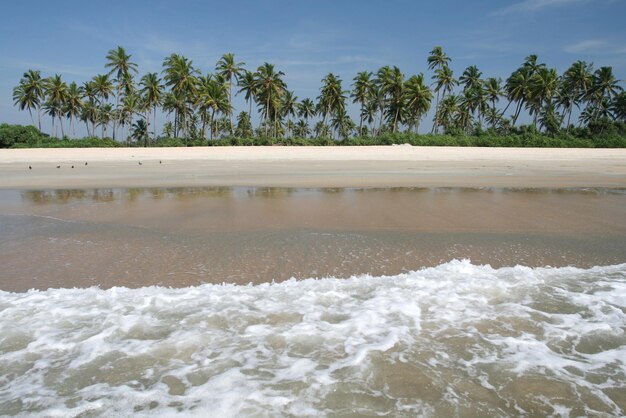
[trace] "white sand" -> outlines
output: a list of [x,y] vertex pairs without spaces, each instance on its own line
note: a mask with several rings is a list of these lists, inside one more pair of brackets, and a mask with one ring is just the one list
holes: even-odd
[[328,187],[387,187],[400,186],[423,187],[626,187],[626,149],[469,148],[455,147],[416,147],[401,145],[397,146],[352,147],[207,147],[185,148],[46,149],[0,150],[0,188],[49,188],[195,186],[239,186]]

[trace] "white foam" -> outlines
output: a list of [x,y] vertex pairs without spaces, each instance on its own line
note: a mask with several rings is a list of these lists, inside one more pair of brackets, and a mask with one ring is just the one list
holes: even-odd
[[[325,278],[254,286],[210,285],[178,289],[151,287],[136,289],[55,289],[22,293],[0,292],[0,412],[20,415],[74,416],[82,413],[98,416],[133,415],[261,416],[350,414],[431,415],[462,414],[470,406],[472,414],[506,415],[523,413],[620,415],[626,412],[615,393],[626,393],[626,264],[588,269],[511,267],[498,269],[473,265],[468,261],[454,261],[432,268],[389,277]],[[524,378],[531,382],[518,389]]]

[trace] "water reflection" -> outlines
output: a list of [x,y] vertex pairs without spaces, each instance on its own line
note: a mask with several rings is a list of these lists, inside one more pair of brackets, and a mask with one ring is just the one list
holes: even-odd
[[553,195],[570,195],[574,194],[583,195],[626,195],[626,188],[582,188],[578,189],[556,188],[460,188],[450,187],[428,188],[298,188],[263,187],[158,187],[156,188],[142,188],[74,189],[25,190],[20,192],[22,200],[39,205],[56,204],[63,204],[78,201],[134,203],[142,199],[177,199],[181,200],[212,197],[229,198],[264,197],[268,198],[289,197],[295,194],[306,194],[315,193],[323,195],[358,194],[378,193],[382,191],[393,194],[400,193],[461,194],[491,193],[496,194],[504,193],[509,194],[515,194],[522,193],[530,196]]

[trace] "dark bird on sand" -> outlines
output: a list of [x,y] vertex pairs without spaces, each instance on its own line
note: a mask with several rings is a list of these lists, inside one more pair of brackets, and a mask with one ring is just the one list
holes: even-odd
[[29,165],[29,170],[32,170],[32,166]]
[[74,166],[74,165],[72,165],[71,167],[73,170]]
[[160,159],[159,164],[162,164],[162,161]]
[[137,163],[140,165],[142,165],[142,162],[140,161]]
[[85,166],[89,165],[87,164],[89,163],[85,162]]
[[58,169],[62,167],[60,165],[59,164],[56,168]]

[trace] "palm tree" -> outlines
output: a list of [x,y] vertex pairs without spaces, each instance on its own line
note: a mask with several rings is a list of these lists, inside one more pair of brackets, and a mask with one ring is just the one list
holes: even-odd
[[622,92],[616,95],[613,99],[611,106],[611,110],[613,114],[616,119],[620,119],[624,122],[626,122],[626,92]]
[[322,85],[319,98],[318,99],[319,113],[323,116],[322,123],[326,124],[326,118],[329,116],[335,115],[339,111],[345,108],[345,101],[346,97],[342,88],[342,80],[332,73],[328,73],[322,80]]
[[[239,77],[242,75],[244,62],[235,63],[235,59],[234,54],[228,52],[221,57],[216,66],[217,73],[223,77],[229,85],[228,96],[229,105],[232,109],[232,80],[238,81]],[[230,119],[231,133],[233,132],[233,116],[231,111],[229,114]]]
[[237,126],[235,131],[235,135],[242,138],[246,138],[251,137],[253,133],[251,121],[250,116],[247,112],[240,112],[237,118]]
[[268,136],[268,127],[271,119],[274,118],[274,132],[277,132],[278,115],[281,102],[280,100],[287,87],[282,78],[285,74],[281,71],[276,71],[274,65],[269,63],[265,63],[257,69],[255,76],[255,89],[258,95],[258,99],[263,109],[263,113],[265,121],[265,135]]
[[459,79],[460,84],[464,85],[463,90],[469,90],[482,87],[483,81],[481,80],[482,72],[475,66],[473,65],[466,68],[463,73]]
[[99,101],[99,104],[103,105],[109,98],[113,91],[113,85],[110,80],[108,75],[95,75],[92,80],[92,86],[95,93]]
[[593,65],[579,60],[570,66],[563,75],[562,91],[561,93],[562,101],[561,105],[565,108],[565,112],[568,114],[567,123],[568,129],[573,106],[579,107],[584,102],[589,100],[591,88],[593,83]]
[[249,71],[245,71],[240,77],[238,81],[238,86],[241,87],[236,94],[244,93],[244,97],[246,101],[249,105],[249,116],[252,117],[252,103],[256,100],[257,94],[255,80],[255,76],[253,72]]
[[[435,74],[434,77],[436,81],[435,91],[437,92],[439,98],[439,92],[442,91],[441,97],[441,101],[445,100],[446,93],[452,92],[453,87],[458,84],[457,80],[454,77],[453,72],[448,66],[444,66],[435,70]],[[435,122],[433,126],[433,131],[436,132],[439,125],[438,121],[442,118],[437,117],[437,113],[440,110],[436,108],[435,113],[436,113]]]
[[202,123],[202,132],[205,139],[206,137],[206,130],[207,124],[210,128],[210,139],[213,139],[215,115],[220,113],[227,114],[231,111],[230,102],[228,99],[228,91],[225,86],[220,80],[209,74],[208,76],[198,78],[198,85],[196,105],[200,112]]
[[415,129],[415,133],[418,133],[419,125],[422,118],[429,110],[430,108],[433,96],[432,92],[428,86],[424,82],[424,75],[420,73],[418,76],[413,75],[406,81],[404,90],[405,102],[408,113],[409,131],[413,126]]
[[156,142],[156,123],[157,107],[161,104],[163,92],[163,86],[157,73],[147,73],[141,78],[140,85],[141,89],[140,92],[146,105],[146,117],[147,131],[149,132],[150,128],[149,109],[152,108],[153,112],[153,122],[154,126],[153,133],[153,138]]
[[[290,126],[291,118],[292,117],[296,116],[297,112],[297,98],[292,91],[286,91],[282,98],[281,105],[281,116],[287,117],[287,122]],[[287,132],[289,136],[290,130],[288,127]]]
[[352,85],[354,89],[351,96],[353,99],[353,103],[359,103],[361,107],[360,111],[359,132],[362,130],[364,109],[367,103],[370,99],[372,95],[373,86],[371,77],[373,73],[365,71],[363,71],[358,73],[354,79]]
[[144,141],[144,147],[148,146],[147,145],[148,139],[149,138],[148,133],[148,125],[144,119],[138,119],[132,126],[132,131],[130,136],[139,143],[139,142]]
[[611,67],[604,66],[595,71],[593,79],[592,94],[598,105],[605,99],[611,100],[614,96],[623,91],[622,87],[619,85],[620,81],[615,78]]
[[439,111],[437,114],[438,117],[437,124],[443,127],[445,132],[449,131],[452,126],[455,117],[459,109],[459,102],[458,97],[452,94],[441,99],[441,105]]
[[555,69],[549,69],[544,66],[539,68],[535,74],[531,78],[529,82],[530,96],[528,105],[533,116],[534,114],[534,124],[537,124],[537,119],[543,107],[551,104],[559,88],[559,77]]
[[62,137],[65,137],[62,118],[64,114],[64,110],[67,99],[68,91],[68,85],[62,80],[61,75],[57,74],[55,76],[48,78],[45,87],[47,102],[46,106],[49,114],[53,119],[53,125],[55,116],[58,118],[61,128]]
[[75,128],[73,122],[74,119],[80,117],[83,105],[82,96],[82,92],[75,82],[72,82],[69,86],[66,97],[64,113],[69,117],[70,121],[70,129],[73,135],[75,135]]
[[38,127],[41,132],[41,127],[40,108],[42,103],[45,99],[45,80],[41,78],[40,71],[34,70],[29,70],[24,73],[19,85],[13,90],[13,98],[15,106],[18,106],[20,110],[28,109],[33,125],[35,125],[32,110],[37,108],[38,114]]
[[31,121],[33,126],[35,126],[32,110],[38,108],[40,103],[38,98],[26,87],[24,82],[20,82],[20,84],[13,89],[13,97],[14,105],[18,107],[21,110],[27,109],[30,115]]
[[428,65],[428,70],[432,70],[445,67],[452,61],[443,51],[441,46],[435,46],[431,52],[427,59]]
[[137,73],[137,64],[130,61],[131,55],[127,54],[124,48],[118,45],[117,49],[113,49],[109,51],[106,57],[107,63],[105,64],[105,68],[110,68],[109,76],[116,72],[116,80],[122,80],[127,75],[131,73]]
[[485,100],[490,101],[491,103],[490,113],[492,117],[491,117],[489,122],[494,130],[499,120],[506,111],[507,109],[506,107],[502,113],[499,113],[497,110],[496,105],[500,97],[504,95],[504,92],[502,88],[502,80],[499,78],[490,77],[485,81],[484,86]]
[[[115,49],[109,50],[107,54],[105,68],[110,68],[108,76],[115,74],[115,80],[117,81],[116,90],[116,107],[118,107],[122,90],[128,95],[132,90],[132,73],[137,73],[137,64],[130,61],[131,55],[127,54],[124,48],[119,46]],[[115,139],[116,131],[116,122],[114,118],[113,123],[113,139]]]
[[[443,51],[441,46],[435,46],[431,52],[427,59],[428,69],[437,71],[447,67],[451,61],[451,60]],[[436,89],[437,94],[435,110],[435,122],[433,125],[432,133],[437,129],[437,114],[439,106],[439,89]],[[436,74],[432,79],[436,79]]]
[[303,119],[300,119],[296,124],[294,130],[294,134],[298,137],[302,138],[306,138],[310,133],[310,129],[307,120]]
[[[119,119],[122,131],[121,136],[121,140],[124,141],[124,126],[132,124],[133,116],[138,113],[144,108],[145,104],[141,100],[140,96],[136,93],[132,93],[123,97],[119,112],[120,116]],[[129,144],[126,138],[127,145]],[[147,133],[147,127],[146,130]]]
[[513,102],[517,103],[515,111],[512,120],[512,125],[514,126],[518,118],[522,108],[526,102],[530,97],[530,86],[531,72],[527,67],[522,67],[517,70],[507,79],[505,88],[507,93],[507,96],[510,102],[509,104]]
[[305,119],[304,120],[308,125],[308,119],[313,117],[316,115],[315,104],[311,99],[307,98],[301,101],[298,105],[298,116]]
[[191,102],[196,92],[196,86],[197,80],[195,76],[198,72],[193,66],[192,61],[182,56],[176,54],[172,54],[164,60],[163,69],[165,84],[171,89],[171,93],[176,97],[177,101],[185,102],[184,106],[174,106],[175,113],[174,128],[174,137],[177,137],[178,133],[179,127],[185,125],[185,117],[187,112],[180,114],[179,110],[188,108],[188,102]]
[[98,111],[97,122],[101,127],[102,131],[101,138],[103,139],[106,135],[108,125],[113,117],[113,107],[110,103],[106,103],[99,106]]

